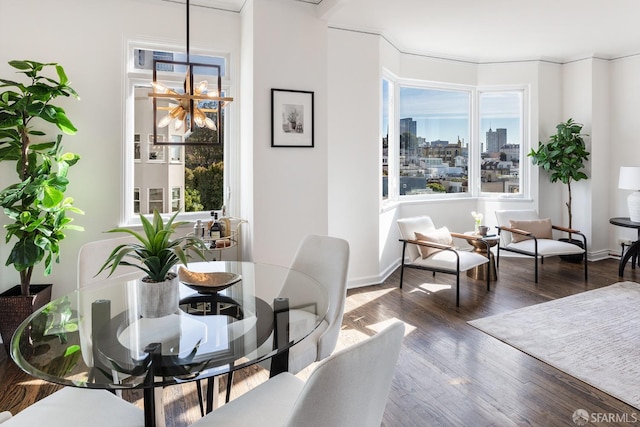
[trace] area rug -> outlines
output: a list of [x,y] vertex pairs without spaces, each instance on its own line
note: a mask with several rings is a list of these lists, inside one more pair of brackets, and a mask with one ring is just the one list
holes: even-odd
[[632,282],[620,282],[606,287],[468,322],[472,326],[574,377],[579,379],[640,410],[640,284]]

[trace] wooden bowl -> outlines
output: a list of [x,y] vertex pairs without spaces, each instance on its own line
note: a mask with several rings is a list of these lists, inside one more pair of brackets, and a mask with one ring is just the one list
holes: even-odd
[[225,272],[195,272],[188,270],[181,266],[178,271],[178,275],[180,282],[200,293],[207,294],[213,294],[225,289],[236,283],[242,279],[241,275],[235,273]]

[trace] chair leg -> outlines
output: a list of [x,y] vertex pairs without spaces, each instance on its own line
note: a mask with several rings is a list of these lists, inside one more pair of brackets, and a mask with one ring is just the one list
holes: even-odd
[[588,278],[587,267],[587,253],[585,249],[584,258],[584,268],[585,280],[586,282]]
[[229,403],[233,379],[233,371],[231,371],[227,376],[226,394],[225,397],[225,403]]
[[534,267],[535,273],[535,283],[538,283],[538,255],[534,256],[535,268]]
[[406,247],[406,242],[403,242],[403,246],[401,262],[401,270],[400,285],[400,289],[402,289],[403,283],[404,264]]
[[205,413],[204,403],[202,389],[202,385],[201,380],[197,380],[196,382],[197,392],[199,403],[200,411],[202,416],[204,417]]
[[[459,269],[456,274],[456,307],[459,307],[459,300],[460,279],[459,275],[460,275]],[[435,272],[434,273],[435,275]]]

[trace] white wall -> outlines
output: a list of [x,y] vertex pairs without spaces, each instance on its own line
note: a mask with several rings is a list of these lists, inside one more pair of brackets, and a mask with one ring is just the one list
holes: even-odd
[[[253,105],[252,122],[243,122],[243,131],[252,127],[253,185],[251,223],[253,242],[253,260],[260,262],[287,265],[291,262],[299,243],[305,234],[328,234],[328,216],[327,71],[327,28],[325,23],[316,17],[314,5],[281,0],[263,1],[250,1],[253,15],[242,23],[252,25],[251,41],[243,40],[243,48],[252,43],[252,93],[242,93],[252,98]],[[315,148],[291,148],[271,147],[271,88],[310,91],[314,91],[315,113]]]
[[[629,217],[626,199],[631,190],[618,190],[618,175],[620,166],[640,166],[640,153],[638,149],[638,135],[640,135],[640,120],[638,120],[638,111],[640,111],[640,61],[640,55],[615,60],[611,61],[610,78],[610,135],[606,144],[610,151],[609,166],[607,170],[609,176],[608,185],[609,196],[597,201],[603,204],[607,202],[610,217]],[[635,230],[618,227],[603,223],[598,226],[608,229],[609,237],[608,243],[612,251],[619,253],[620,247],[617,242],[618,238],[637,240],[637,234]]]
[[376,125],[379,121],[381,84],[379,72],[379,38],[368,34],[350,33],[346,36],[342,30],[329,30],[328,35],[329,54],[328,59],[329,122],[328,130],[329,162],[330,168],[328,176],[329,183],[328,204],[329,234],[345,238],[350,244],[350,285],[378,283],[379,278],[379,193],[380,189],[376,183],[380,182],[380,132]]

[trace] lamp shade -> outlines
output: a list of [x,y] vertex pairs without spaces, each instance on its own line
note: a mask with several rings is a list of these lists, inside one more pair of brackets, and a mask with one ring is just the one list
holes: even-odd
[[620,167],[619,179],[619,183],[618,185],[619,189],[640,190],[640,167],[626,167],[622,166],[624,167]]
[[640,178],[640,167],[620,167],[619,181],[618,185],[620,189],[637,190],[632,193],[627,198],[630,220],[634,222],[640,222],[640,190]]

